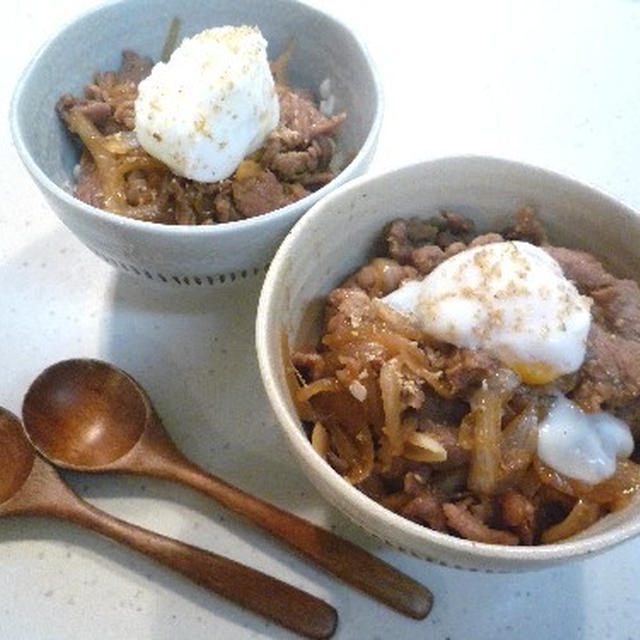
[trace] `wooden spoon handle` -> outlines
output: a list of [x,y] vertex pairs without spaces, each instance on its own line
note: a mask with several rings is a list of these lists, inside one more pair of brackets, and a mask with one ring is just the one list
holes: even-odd
[[249,494],[185,460],[168,463],[163,466],[154,470],[155,474],[185,484],[202,492],[231,510],[245,517],[317,564],[327,571],[368,594],[379,601],[407,616],[417,619],[424,619],[432,608],[433,595],[427,588],[403,573],[352,543],[270,503]]
[[[277,579],[229,559],[153,532],[113,517],[83,501],[64,484],[56,487],[55,499],[37,509],[30,508],[29,512],[50,515],[73,522],[126,545],[148,556],[182,574],[196,583],[299,634],[312,638],[328,638],[333,634],[337,625],[337,611],[327,603],[307,593]],[[42,469],[38,469],[40,477],[50,476],[53,483],[60,482],[55,471],[43,463]]]

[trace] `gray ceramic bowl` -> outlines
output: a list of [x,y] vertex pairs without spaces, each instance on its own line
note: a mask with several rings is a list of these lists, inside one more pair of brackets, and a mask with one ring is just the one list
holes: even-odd
[[[56,214],[85,245],[116,268],[162,283],[194,285],[217,284],[262,272],[289,228],[311,205],[339,185],[364,172],[373,155],[381,123],[382,98],[378,76],[363,45],[348,27],[325,13],[293,0],[123,0],[97,7],[69,24],[39,51],[22,76],[15,91],[10,114],[12,134],[22,160]],[[211,26],[246,23],[259,25],[269,44],[268,55],[273,60],[293,36],[298,43],[288,68],[290,84],[315,89],[329,77],[337,109],[349,113],[337,140],[339,151],[354,158],[332,182],[298,202],[254,219],[212,226],[182,227],[140,222],[104,212],[75,199],[70,192],[78,151],[54,110],[57,99],[64,93],[79,94],[95,72],[119,68],[122,49],[126,47],[158,60],[173,17],[180,18],[180,37],[189,36]]]
[[502,228],[520,204],[534,204],[554,243],[585,249],[600,257],[615,274],[636,278],[640,270],[640,216],[616,200],[575,180],[519,163],[480,157],[457,157],[426,162],[378,176],[357,179],[316,204],[288,235],[274,258],[261,292],[256,325],[257,352],[264,385],[280,426],[303,471],[326,498],[364,528],[390,544],[423,558],[462,568],[490,571],[519,571],[557,564],[607,549],[640,533],[640,495],[626,508],[605,517],[579,535],[564,542],[534,547],[509,547],[469,541],[428,529],[385,509],[346,482],[311,448],[290,397],[283,367],[282,338],[285,331],[291,344],[312,344],[317,340],[322,302],[327,293],[372,256],[383,227],[395,218],[434,214],[444,208],[462,212],[474,218],[480,230]]

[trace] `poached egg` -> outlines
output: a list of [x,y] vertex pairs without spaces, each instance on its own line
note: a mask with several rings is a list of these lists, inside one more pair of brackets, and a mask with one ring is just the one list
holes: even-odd
[[389,306],[413,318],[424,331],[438,339],[461,347],[484,350],[516,372],[524,383],[544,384],[580,368],[585,356],[586,342],[591,322],[590,299],[580,294],[572,283],[564,277],[560,265],[545,251],[529,243],[518,241],[510,241],[483,245],[465,250],[445,260],[420,281],[409,281],[381,300]]
[[279,120],[279,104],[266,53],[267,43],[258,28],[244,25],[211,28],[183,41],[166,63],[160,62],[154,66],[149,76],[140,83],[135,104],[135,132],[141,146],[151,155],[165,164],[177,175],[203,182],[213,182],[229,177],[245,157],[260,148]]

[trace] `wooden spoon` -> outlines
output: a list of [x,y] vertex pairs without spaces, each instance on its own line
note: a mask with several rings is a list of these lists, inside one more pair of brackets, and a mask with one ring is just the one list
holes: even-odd
[[431,609],[433,596],[424,586],[355,545],[267,502],[248,494],[190,462],[177,448],[168,436],[147,395],[139,384],[126,373],[107,363],[94,360],[74,359],[60,362],[46,369],[29,388],[23,403],[23,422],[29,437],[40,453],[56,465],[82,471],[123,471],[165,478],[193,487],[264,529],[333,574],[400,612],[416,619],[424,619]]
[[0,515],[45,515],[73,522],[124,544],[175,570],[202,586],[276,622],[300,634],[313,638],[329,638],[336,629],[337,613],[331,606],[319,599],[276,579],[231,560],[152,532],[110,516],[80,499],[64,482],[52,467],[38,456],[26,436],[19,419],[5,409],[0,408]]

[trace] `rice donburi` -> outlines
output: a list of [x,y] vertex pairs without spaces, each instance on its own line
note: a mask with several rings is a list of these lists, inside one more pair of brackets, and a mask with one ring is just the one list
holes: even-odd
[[553,246],[531,208],[523,206],[507,229],[478,235],[471,220],[450,210],[428,220],[396,220],[385,231],[387,252],[361,268],[327,296],[322,335],[318,344],[297,345],[291,354],[288,376],[294,400],[314,448],[336,471],[366,495],[399,514],[432,529],[484,543],[533,545],[558,542],[578,533],[609,512],[624,508],[640,486],[640,288],[635,281],[615,278],[594,256],[579,250]]

